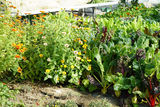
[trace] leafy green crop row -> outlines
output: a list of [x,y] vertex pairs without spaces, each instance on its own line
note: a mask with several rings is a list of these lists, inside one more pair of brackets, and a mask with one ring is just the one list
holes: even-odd
[[[158,17],[159,15],[158,11],[152,8],[151,9],[147,9],[142,5],[135,7],[121,7],[114,11],[106,14],[106,15],[95,18],[81,17],[61,11],[55,15],[49,14],[45,14],[30,16],[31,17],[30,21],[19,16],[13,18],[6,14],[4,15],[0,15],[0,43],[1,47],[0,60],[0,73],[11,72],[17,79],[44,80],[44,81],[49,80],[54,84],[74,84],[82,90],[87,90],[91,92],[100,89],[103,94],[106,94],[109,87],[113,89],[117,97],[121,96],[121,93],[125,91],[125,94],[131,94],[133,103],[137,103],[146,100],[151,107],[154,107],[159,101],[158,96],[160,92],[159,84],[160,76],[160,50],[160,25]],[[148,10],[148,14],[145,14],[144,10]],[[151,17],[153,13],[155,17]]]

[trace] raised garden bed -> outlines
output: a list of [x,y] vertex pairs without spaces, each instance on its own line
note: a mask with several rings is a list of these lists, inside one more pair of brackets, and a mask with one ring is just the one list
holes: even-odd
[[[0,51],[1,49],[0,58],[0,75],[4,83],[0,83],[1,89],[3,89],[0,98],[3,100],[0,105],[15,105],[7,99],[11,97],[12,90],[11,92],[7,87],[7,85],[11,89],[20,91],[19,97],[24,96],[27,100],[24,106],[28,104],[31,99],[39,101],[40,98],[35,99],[36,93],[42,96],[46,95],[47,98],[52,97],[62,100],[72,98],[68,95],[60,97],[57,94],[62,92],[58,90],[55,94],[51,91],[55,91],[55,85],[60,86],[69,86],[77,88],[79,90],[89,93],[101,93],[105,96],[109,95],[109,96],[114,98],[116,96],[118,101],[121,102],[120,106],[130,105],[135,106],[143,104],[152,107],[159,106],[159,97],[160,89],[159,85],[160,73],[160,65],[159,61],[160,57],[160,16],[159,7],[146,8],[142,3],[135,6],[119,6],[112,11],[107,12],[103,15],[98,15],[94,18],[90,17],[82,17],[72,13],[68,14],[64,9],[55,14],[47,13],[41,11],[41,14],[34,15],[29,21],[21,16],[10,17],[9,11],[5,11],[5,14],[0,15]],[[44,88],[40,82],[40,86],[36,87],[27,83],[17,86],[10,83],[16,81],[22,81],[25,80],[29,80],[33,82],[42,81],[48,82],[52,84],[52,88],[46,87]],[[78,97],[77,98],[79,102],[74,102],[81,107],[82,105]],[[89,99],[86,95],[82,96],[82,100],[85,97]],[[41,102],[35,102],[33,103],[39,105]],[[94,101],[91,105],[96,105]],[[61,103],[63,107],[66,104]],[[55,104],[54,101],[50,104]]]

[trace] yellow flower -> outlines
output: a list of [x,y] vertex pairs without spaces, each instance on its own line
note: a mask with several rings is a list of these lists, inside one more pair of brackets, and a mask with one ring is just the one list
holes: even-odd
[[21,67],[18,67],[17,71],[22,74],[22,70]]
[[74,67],[75,66],[71,65],[71,69],[74,69]]
[[79,44],[82,45],[83,45],[83,43],[80,39]]
[[92,62],[90,61],[92,60],[87,58],[87,61],[90,62]]
[[38,56],[42,58],[43,56],[43,54],[41,54]]
[[40,25],[41,28],[44,28],[44,25]]
[[13,45],[11,46],[16,47],[16,44],[14,43],[11,44]]
[[82,47],[85,49],[86,49],[88,45],[86,44],[85,43]]
[[91,65],[89,65],[88,68],[89,72],[91,69]]
[[50,70],[48,69],[46,69],[46,73],[50,73]]
[[64,65],[60,65],[61,69],[63,66]]
[[84,22],[83,21],[79,19],[78,21],[80,22]]
[[81,52],[78,52],[78,55],[82,55]]
[[81,59],[82,62],[84,62],[84,59]]
[[73,9],[75,8],[71,8],[71,11],[75,10]]
[[84,30],[90,30],[90,28],[84,28]]
[[67,68],[67,65],[64,65],[64,68]]
[[64,75],[66,75],[66,72],[64,71],[61,73]]
[[85,22],[84,25],[88,25],[89,24]]
[[59,81],[59,77],[57,77],[57,81]]
[[62,65],[64,62],[64,60],[61,60]]

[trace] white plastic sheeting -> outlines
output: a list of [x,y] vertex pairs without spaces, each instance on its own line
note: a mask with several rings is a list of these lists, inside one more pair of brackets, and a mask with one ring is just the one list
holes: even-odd
[[30,12],[29,11],[39,10],[50,9],[62,8],[72,6],[76,6],[83,5],[91,1],[92,0],[6,0],[12,2],[12,5],[16,6],[17,8],[20,12],[26,11]]

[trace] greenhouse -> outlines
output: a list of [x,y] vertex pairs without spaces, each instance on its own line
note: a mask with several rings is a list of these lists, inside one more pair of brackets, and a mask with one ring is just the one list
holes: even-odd
[[160,105],[160,22],[160,0],[1,0],[0,3],[0,107],[159,107]]

